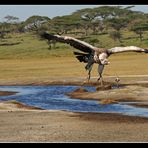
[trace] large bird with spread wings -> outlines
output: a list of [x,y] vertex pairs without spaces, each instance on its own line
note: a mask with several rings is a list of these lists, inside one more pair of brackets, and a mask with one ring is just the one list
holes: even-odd
[[88,81],[90,80],[91,72],[94,63],[98,63],[98,72],[99,76],[98,81],[100,80],[102,85],[103,83],[102,74],[104,67],[104,66],[109,64],[108,57],[113,54],[117,53],[126,52],[141,52],[148,53],[148,49],[144,49],[139,47],[134,46],[120,47],[116,47],[108,49],[100,48],[90,45],[90,44],[72,37],[67,36],[53,35],[46,32],[44,32],[40,34],[42,38],[49,40],[52,40],[64,43],[66,43],[81,51],[82,52],[74,52],[75,55],[77,59],[81,62],[87,63],[85,67],[86,70],[88,70],[88,78],[87,76]]

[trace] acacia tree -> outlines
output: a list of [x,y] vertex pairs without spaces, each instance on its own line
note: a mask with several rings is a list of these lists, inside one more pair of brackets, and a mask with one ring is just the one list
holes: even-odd
[[8,15],[4,17],[4,21],[5,20],[2,24],[3,24],[3,31],[7,31],[5,30],[12,32],[18,32],[19,18],[14,16]]
[[123,28],[127,27],[127,26],[129,22],[128,18],[111,18],[113,19],[109,19],[107,20],[108,26],[112,27],[115,31],[113,31],[110,33],[110,37],[114,39],[115,40],[119,40],[117,41],[121,42],[121,38],[122,38],[120,30]]
[[120,31],[122,28],[127,27],[128,23],[129,23],[129,19],[124,17],[125,18],[114,18],[106,20],[108,25],[109,26],[113,28],[114,30],[119,31]]
[[28,31],[31,31],[29,30],[34,31],[38,31],[41,26],[45,23],[46,23],[51,19],[45,16],[41,16],[35,15],[30,17],[24,22],[24,29]]
[[88,30],[92,28],[94,32],[96,29],[94,20],[96,16],[96,15],[93,10],[94,9],[88,8],[84,8],[86,9],[82,9],[77,11],[72,14],[72,15],[77,17],[80,22],[81,27],[85,30],[85,36],[89,35],[88,34]]
[[121,37],[122,37],[120,32],[118,31],[113,31],[109,33],[110,37],[115,41],[118,40],[121,44]]
[[148,24],[144,24],[146,23],[142,24],[136,24],[130,29],[133,31],[137,34],[139,35],[139,38],[141,42],[143,39],[144,30],[145,31],[147,31],[148,29]]
[[19,20],[19,18],[14,16],[8,15],[3,18],[5,19],[7,23],[9,23],[13,24],[18,22]]

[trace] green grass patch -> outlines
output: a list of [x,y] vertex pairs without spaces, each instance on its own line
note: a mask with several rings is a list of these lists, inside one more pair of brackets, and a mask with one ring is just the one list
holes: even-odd
[[[73,51],[78,49],[76,49],[66,44],[60,43],[56,43],[56,46],[49,49],[49,45],[48,45],[46,40],[40,40],[40,39],[37,35],[30,33],[25,33],[21,34],[8,34],[5,39],[1,39],[0,42],[0,59],[28,59],[35,58],[39,59],[57,57],[73,57]],[[148,36],[148,32],[145,32],[143,41],[141,42],[138,37],[134,32],[130,32],[125,30],[121,32],[122,36],[121,43],[118,41],[114,41],[111,37],[110,39],[109,34],[93,35],[87,36],[89,37],[85,39],[87,42],[97,40],[94,44],[95,46],[100,47],[107,48],[111,48],[117,46],[128,46],[132,45],[147,48],[148,44],[148,39],[147,41]]]

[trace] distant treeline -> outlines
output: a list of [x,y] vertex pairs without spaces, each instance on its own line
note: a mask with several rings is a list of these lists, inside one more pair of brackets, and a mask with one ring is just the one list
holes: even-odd
[[114,40],[118,40],[121,41],[121,31],[123,30],[132,31],[136,33],[139,37],[140,41],[144,40],[143,39],[143,35],[147,30],[148,32],[148,14],[140,11],[134,11],[130,9],[134,7],[134,6],[127,7],[117,6],[100,6],[102,7],[89,8],[83,9],[76,11],[71,14],[62,16],[58,16],[51,19],[46,16],[40,16],[36,15],[30,17],[21,23],[18,18],[14,16],[6,15],[8,16],[4,17],[5,22],[0,22],[0,39],[5,38],[6,33],[20,33],[33,31],[34,32],[47,31],[51,33],[63,35],[61,34],[72,34],[79,37],[86,37],[89,35],[94,35],[109,34]]

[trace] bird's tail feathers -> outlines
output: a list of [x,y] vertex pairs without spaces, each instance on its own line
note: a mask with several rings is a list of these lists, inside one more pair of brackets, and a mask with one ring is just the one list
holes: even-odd
[[76,51],[72,52],[75,54],[73,55],[86,55],[86,54],[78,52],[74,52]]
[[93,55],[77,52],[74,52],[74,54],[75,54],[77,59],[81,62],[87,63],[87,65],[85,67],[86,70],[90,70],[90,69],[94,62],[91,56]]
[[87,63],[90,55],[88,54],[87,54],[76,52],[73,53],[75,54],[77,59],[81,62]]

